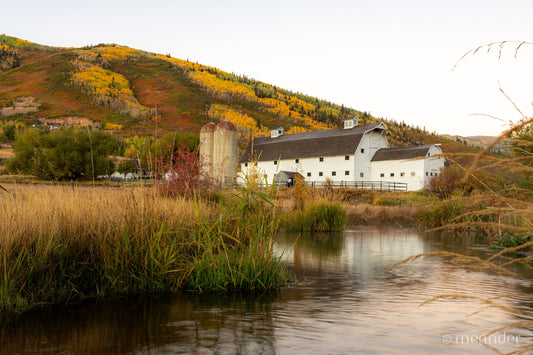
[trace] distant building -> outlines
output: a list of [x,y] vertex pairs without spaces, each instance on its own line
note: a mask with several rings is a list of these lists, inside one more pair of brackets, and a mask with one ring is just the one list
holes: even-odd
[[444,158],[435,156],[443,153],[437,144],[400,148],[390,148],[386,134],[387,127],[382,122],[359,125],[357,119],[344,120],[344,128],[315,131],[289,135],[283,135],[283,129],[277,128],[272,131],[271,137],[257,138],[249,145],[240,160],[240,168],[243,175],[247,175],[252,167],[260,172],[269,182],[285,183],[275,179],[279,176],[288,176],[287,172],[300,173],[308,184],[323,185],[327,179],[333,183],[372,188],[379,186],[386,189],[403,189],[413,191],[427,187],[430,179],[440,173],[440,169],[444,166]]

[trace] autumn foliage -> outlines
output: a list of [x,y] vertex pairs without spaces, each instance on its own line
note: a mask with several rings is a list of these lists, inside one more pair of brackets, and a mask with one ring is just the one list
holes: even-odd
[[98,104],[106,106],[119,113],[126,114],[136,118],[155,114],[155,110],[147,108],[139,103],[131,90],[129,82],[123,75],[102,68],[102,67],[81,61],[76,61],[75,64],[79,71],[72,76],[72,80],[75,86],[90,94],[94,101]]

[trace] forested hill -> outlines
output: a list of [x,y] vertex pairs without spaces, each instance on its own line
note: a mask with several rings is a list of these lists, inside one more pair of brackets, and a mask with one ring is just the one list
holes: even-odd
[[[16,123],[17,127],[46,122],[65,123],[90,122],[94,125],[124,136],[142,136],[175,131],[198,133],[205,123],[226,118],[237,124],[243,143],[252,136],[267,135],[270,128],[282,126],[288,134],[339,126],[344,118],[358,116],[361,124],[379,120],[367,113],[287,90],[246,77],[228,73],[215,68],[166,55],[151,53],[113,44],[102,44],[80,48],[59,48],[40,45],[5,35],[0,35],[0,125]],[[389,120],[378,119],[388,124],[391,146],[403,146],[418,143],[442,143],[445,151],[460,151],[468,148],[452,139],[430,134],[426,130]]]

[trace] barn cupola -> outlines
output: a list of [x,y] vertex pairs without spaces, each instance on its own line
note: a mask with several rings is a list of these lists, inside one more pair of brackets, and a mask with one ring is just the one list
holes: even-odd
[[271,138],[275,138],[283,135],[284,131],[285,130],[281,127],[277,127],[279,128],[272,129],[271,132]]
[[350,118],[343,121],[344,125],[344,129],[350,129],[354,127],[358,126],[358,118],[354,116],[353,118]]

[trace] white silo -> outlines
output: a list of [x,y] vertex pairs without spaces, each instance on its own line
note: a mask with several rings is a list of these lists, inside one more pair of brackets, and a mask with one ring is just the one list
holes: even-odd
[[202,127],[200,134],[200,158],[202,173],[205,174],[211,178],[214,178],[214,163],[213,159],[214,151],[214,134],[216,127],[216,123],[210,122]]
[[238,134],[236,126],[232,122],[225,120],[217,124],[214,133],[213,157],[214,177],[220,184],[227,185],[234,184],[236,179],[238,163]]

